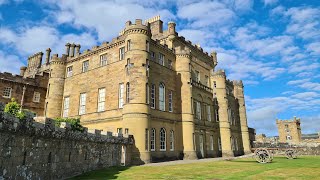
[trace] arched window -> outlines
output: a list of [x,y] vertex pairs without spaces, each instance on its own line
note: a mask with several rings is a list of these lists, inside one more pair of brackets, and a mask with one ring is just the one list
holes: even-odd
[[174,132],[172,129],[170,132],[170,151],[174,151]]
[[164,111],[165,111],[165,85],[162,83],[160,83],[159,88],[159,110]]
[[153,127],[151,130],[150,145],[150,149],[151,151],[155,151],[155,145],[156,135],[156,131]]
[[161,128],[160,131],[160,151],[166,151],[166,132],[164,128]]

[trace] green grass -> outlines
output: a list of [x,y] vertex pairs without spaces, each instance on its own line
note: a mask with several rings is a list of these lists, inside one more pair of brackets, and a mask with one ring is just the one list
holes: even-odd
[[251,158],[241,159],[230,161],[206,162],[200,163],[176,165],[162,166],[144,166],[122,167],[112,167],[107,169],[90,172],[74,178],[72,179],[119,179],[123,180],[130,179],[138,180],[147,179],[218,179],[273,179],[277,180],[286,179],[294,180],[292,179],[320,179],[320,156],[301,156],[296,159],[291,160],[284,157],[275,157],[272,163],[264,164],[260,164]]

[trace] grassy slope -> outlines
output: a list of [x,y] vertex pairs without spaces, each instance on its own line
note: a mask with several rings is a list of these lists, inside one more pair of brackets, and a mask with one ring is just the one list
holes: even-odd
[[261,164],[257,163],[251,158],[232,161],[227,161],[211,162],[190,164],[163,166],[146,166],[124,167],[114,167],[107,169],[91,172],[75,178],[73,179],[132,179],[136,180],[145,179],[260,179],[320,179],[320,157],[302,156],[290,161],[284,157],[276,157],[272,163],[266,164]]

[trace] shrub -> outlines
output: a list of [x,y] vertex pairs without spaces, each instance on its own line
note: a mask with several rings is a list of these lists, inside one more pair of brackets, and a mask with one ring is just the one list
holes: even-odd
[[56,118],[55,120],[54,118],[55,124],[55,125],[59,127],[61,124],[61,122],[66,122],[70,124],[71,126],[71,130],[76,131],[81,131],[81,133],[84,129],[83,127],[80,123],[80,119],[78,118]]
[[12,98],[10,103],[9,101],[9,103],[5,105],[4,112],[12,115],[20,119],[20,120],[25,118],[25,113],[22,111],[20,111],[21,106],[16,102],[14,98]]

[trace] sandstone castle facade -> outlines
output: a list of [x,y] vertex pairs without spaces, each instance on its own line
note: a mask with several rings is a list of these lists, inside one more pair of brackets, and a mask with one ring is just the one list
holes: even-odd
[[[216,70],[217,60],[215,51],[208,55],[200,46],[194,45],[177,34],[174,22],[169,22],[167,31],[163,29],[163,23],[158,16],[143,22],[138,19],[133,23],[128,21],[119,35],[110,42],[106,42],[80,53],[80,45],[66,43],[66,52],[61,57],[56,54],[50,56],[51,49],[47,49],[46,56],[46,62],[42,64],[42,53],[38,53],[28,59],[28,67],[22,67],[20,76],[14,76],[7,73],[0,74],[0,77],[9,76],[1,79],[0,92],[6,93],[0,97],[0,101],[8,102],[9,97],[15,97],[24,107],[36,111],[39,116],[45,116],[51,118],[61,117],[80,118],[83,125],[87,127],[133,135],[135,144],[132,154],[132,162],[142,162],[146,163],[159,160],[183,158],[190,159],[223,156],[232,156],[245,154],[250,152],[250,145],[242,81],[230,81],[223,70]],[[39,103],[33,102],[35,96],[39,97]],[[24,94],[28,98],[22,98],[20,94]],[[23,92],[25,86],[27,90]]]
[[279,138],[279,142],[284,143],[293,143],[297,144],[301,142],[302,140],[301,128],[300,123],[300,118],[297,118],[295,117],[291,120],[281,120],[277,119],[276,122],[278,128]]

